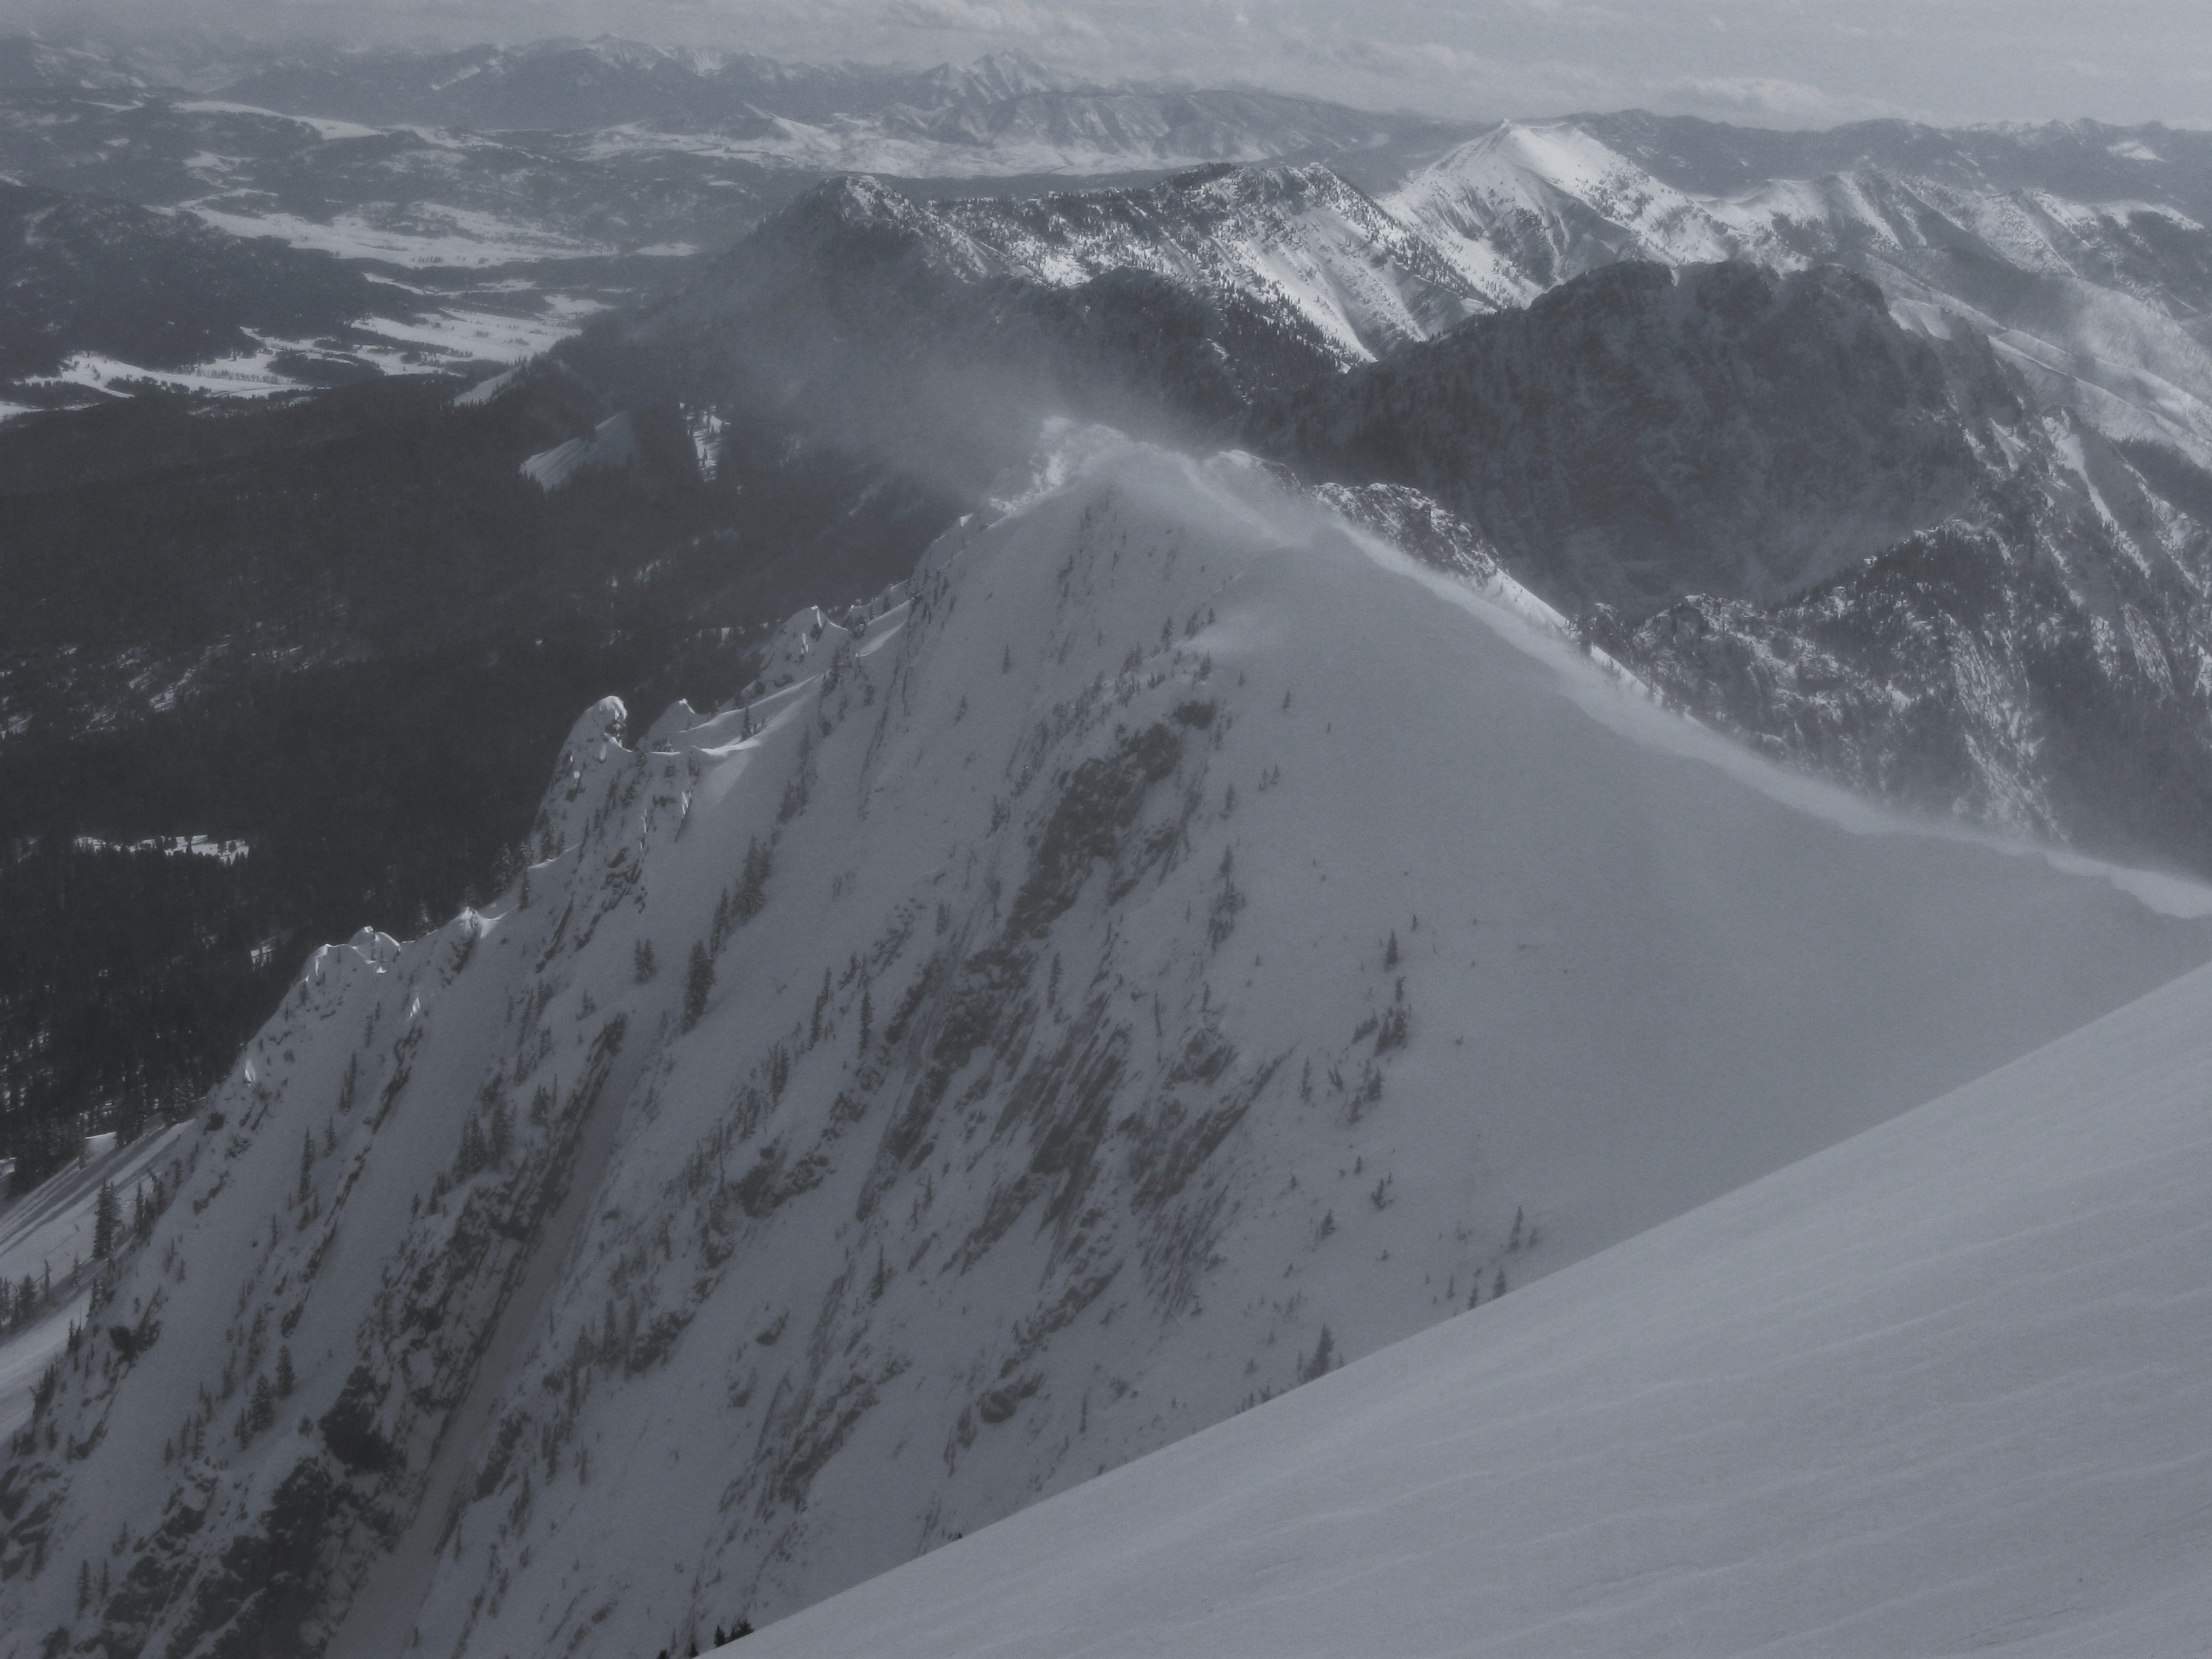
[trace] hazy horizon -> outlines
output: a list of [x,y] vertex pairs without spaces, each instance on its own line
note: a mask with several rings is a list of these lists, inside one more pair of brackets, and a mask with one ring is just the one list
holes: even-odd
[[1887,0],[1817,7],[1786,0],[1672,1],[1630,11],[1577,0],[1388,0],[1352,9],[1314,0],[1265,6],[1255,0],[836,0],[805,7],[789,0],[179,0],[149,29],[143,6],[101,0],[0,0],[0,29],[128,41],[207,30],[245,40],[445,47],[616,34],[664,46],[707,46],[803,61],[925,65],[1015,48],[1059,70],[1109,82],[1125,79],[1260,87],[1369,107],[1475,119],[1635,107],[1755,125],[1822,128],[1865,118],[1904,117],[1942,125],[2079,119],[2212,127],[2212,9],[2148,0],[2084,15],[2052,1],[1957,0],[1937,11]]

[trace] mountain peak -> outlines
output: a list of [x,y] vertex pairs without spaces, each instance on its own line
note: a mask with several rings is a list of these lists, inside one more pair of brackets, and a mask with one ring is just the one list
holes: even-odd
[[924,81],[938,100],[944,102],[1000,102],[1034,94],[1068,90],[1079,84],[1019,49],[1007,48],[990,52],[960,67],[946,63],[928,72]]

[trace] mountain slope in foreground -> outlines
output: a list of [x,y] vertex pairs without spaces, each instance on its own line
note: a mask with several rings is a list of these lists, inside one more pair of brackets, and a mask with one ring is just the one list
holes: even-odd
[[2085,1656],[2200,1652],[2211,1620],[2212,1246],[2203,1204],[2212,1179],[2212,970],[2200,970],[1966,1087],[1566,1270],[802,1613],[733,1650],[750,1659],[782,1656],[1158,1655],[1279,1659],[1360,1653],[1581,1656],[2008,1653]]
[[[325,948],[162,1163],[164,1212],[86,1291],[91,1339],[67,1346],[0,1480],[0,1659],[57,1648],[145,1655],[364,1654],[646,1656],[747,1614],[763,1623],[1504,1291],[1936,1095],[2205,961],[2204,894],[1905,826],[1775,771],[1671,716],[1543,630],[1541,610],[1469,551],[1424,567],[1246,459],[1188,459],[1097,431],[1063,434],[1034,482],[939,541],[912,586],[840,622],[803,613],[750,703],[703,720],[679,704],[628,748],[617,703],[593,708],[569,740],[520,883],[432,935]],[[1328,497],[1383,526],[1419,498],[1341,489]]]

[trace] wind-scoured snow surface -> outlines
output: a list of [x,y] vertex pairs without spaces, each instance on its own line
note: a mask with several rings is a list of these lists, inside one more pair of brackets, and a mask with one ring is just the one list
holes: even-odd
[[[748,704],[704,719],[678,704],[628,746],[618,703],[587,711],[564,748],[526,885],[407,945],[372,935],[320,951],[195,1127],[165,1152],[173,1200],[121,1264],[86,1344],[0,1485],[0,1659],[33,1653],[51,1632],[174,1659],[264,1650],[382,1654],[645,1656],[735,1621],[777,1618],[1293,1387],[1333,1356],[1365,1354],[1595,1252],[1948,1090],[2204,962],[2206,894],[1909,825],[1747,757],[1560,642],[1540,608],[1470,556],[1435,569],[1381,541],[1406,503],[1339,489],[1340,515],[1242,457],[1194,460],[1092,429],[1057,432],[1035,471],[932,550],[910,586],[845,617],[801,612]],[[297,1386],[254,1413],[288,1354]]]
[[2212,973],[2200,971],[1955,1092],[1591,1259],[812,1609],[732,1650],[744,1656],[1182,1656],[1274,1659],[1365,1653],[1525,1656],[1934,1655],[1985,1650],[2072,1658],[2201,1653],[2211,1620],[2212,1243],[2203,1202],[2212,1179]]

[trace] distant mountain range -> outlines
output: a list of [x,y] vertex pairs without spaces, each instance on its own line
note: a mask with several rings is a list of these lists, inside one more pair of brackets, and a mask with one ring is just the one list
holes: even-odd
[[[2211,455],[2212,142],[2201,133],[2092,125],[1949,131],[1882,121],[1816,134],[1766,132],[1636,113],[1462,129],[1255,94],[1082,86],[1012,55],[920,73],[799,66],[603,41],[436,53],[223,57],[164,65],[17,40],[0,54],[0,168],[26,184],[197,213],[215,228],[333,253],[415,289],[415,328],[375,330],[396,355],[462,368],[538,349],[590,312],[684,280],[686,257],[727,244],[827,172],[876,172],[918,197],[993,198],[961,227],[1048,282],[1132,264],[1203,282],[1210,267],[1240,259],[1354,361],[1448,327],[1472,312],[1520,305],[1566,278],[1618,260],[1836,262],[1872,277],[1915,328],[1978,331],[2049,400],[2075,407],[2102,431]],[[1293,165],[1267,182],[1171,185],[1164,197],[1010,208],[1042,180],[1167,174],[1198,163]],[[135,365],[176,374],[195,366],[172,359]]]

